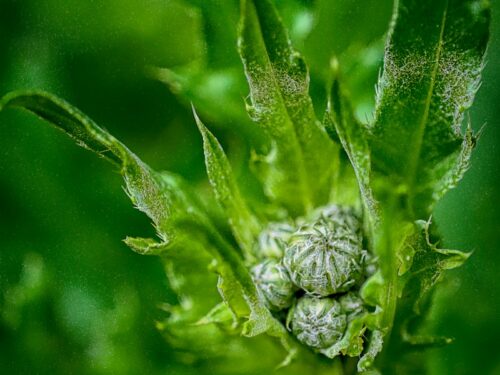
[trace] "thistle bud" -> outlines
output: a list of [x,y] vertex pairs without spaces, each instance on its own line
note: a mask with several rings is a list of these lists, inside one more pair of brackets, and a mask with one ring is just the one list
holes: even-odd
[[295,230],[290,224],[284,223],[272,222],[260,233],[258,240],[258,248],[256,252],[263,258],[271,258],[280,259],[283,257],[287,242]]
[[309,294],[324,296],[347,291],[360,280],[363,270],[363,259],[362,240],[359,221],[351,210],[337,206],[329,206],[311,223],[305,223],[290,237],[283,261],[294,284],[303,289]]
[[339,298],[338,300],[342,308],[342,310],[347,316],[349,322],[352,319],[365,311],[363,300],[359,297],[357,293],[353,292],[348,292],[348,293]]
[[341,303],[332,298],[322,298],[305,295],[299,299],[296,305],[289,312],[287,320],[288,326],[300,342],[312,348],[319,350],[328,348],[340,340],[343,336],[347,326],[347,316],[342,307]]
[[287,271],[281,263],[273,259],[268,259],[258,264],[251,269],[252,277],[257,287],[259,294],[270,309],[275,310],[281,310],[291,306],[293,301],[294,293],[296,289],[290,279]]

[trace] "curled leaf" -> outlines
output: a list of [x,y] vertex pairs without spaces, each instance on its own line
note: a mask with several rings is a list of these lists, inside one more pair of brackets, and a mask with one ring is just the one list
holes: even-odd
[[160,237],[163,241],[172,242],[175,236],[175,230],[172,225],[172,216],[180,212],[197,212],[201,217],[201,214],[195,206],[179,188],[179,178],[171,174],[155,172],[143,162],[124,145],[76,108],[63,100],[45,92],[35,91],[8,93],[0,102],[0,110],[11,107],[25,109],[35,114],[65,132],[81,146],[95,152],[114,164],[120,167],[126,186],[126,190],[130,198],[137,208],[148,215],[152,219]]

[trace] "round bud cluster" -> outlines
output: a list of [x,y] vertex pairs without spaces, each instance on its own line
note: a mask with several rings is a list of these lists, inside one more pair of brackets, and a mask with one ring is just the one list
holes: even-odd
[[364,311],[363,302],[353,289],[358,286],[365,275],[364,264],[366,253],[362,246],[362,233],[360,220],[351,208],[335,205],[321,208],[312,218],[299,218],[296,225],[280,223],[272,223],[260,234],[257,253],[262,260],[250,270],[261,298],[270,309],[277,312],[290,308],[287,314],[287,326],[302,343],[317,350],[326,349],[341,340],[351,319]]

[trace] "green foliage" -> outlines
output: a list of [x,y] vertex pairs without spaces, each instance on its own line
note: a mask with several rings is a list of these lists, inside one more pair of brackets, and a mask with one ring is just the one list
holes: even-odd
[[[272,4],[267,1],[243,1],[241,7],[242,12],[239,37],[239,49],[250,89],[251,104],[247,106],[251,118],[264,129],[271,139],[271,149],[267,155],[259,157],[257,166],[258,174],[263,182],[266,193],[273,199],[283,204],[294,213],[308,212],[314,207],[325,202],[328,197],[337,156],[337,149],[327,138],[316,119],[311,100],[308,93],[309,83],[308,70],[302,57],[292,49],[286,32]],[[321,157],[317,152],[318,148],[322,150]]]
[[259,223],[249,209],[241,194],[234,178],[230,164],[220,144],[214,136],[203,124],[194,112],[196,122],[203,138],[207,173],[217,200],[226,213],[229,223],[238,242],[245,255],[245,257],[249,262],[255,259],[253,252],[255,240],[260,232]]
[[[476,138],[469,127],[464,134],[461,129],[465,111],[471,106],[479,83],[488,38],[489,4],[480,0],[396,1],[377,93],[374,119],[365,125],[357,118],[345,87],[338,60],[331,59],[327,109],[323,126],[317,119],[310,93],[309,69],[301,55],[293,48],[284,24],[271,0],[241,0],[238,48],[250,92],[246,108],[251,121],[245,118],[234,93],[241,89],[242,75],[213,50],[192,70],[153,69],[154,75],[217,121],[238,121],[240,134],[249,135],[252,169],[264,189],[259,210],[254,210],[219,141],[194,113],[195,120],[202,137],[208,179],[225,221],[217,222],[217,215],[179,175],[152,170],[123,144],[70,104],[44,91],[13,92],[1,98],[0,109],[19,108],[30,111],[65,132],[81,146],[97,153],[120,169],[130,201],[151,219],[159,239],[126,237],[125,243],[139,254],[160,256],[173,291],[178,295],[178,304],[162,306],[169,316],[157,325],[171,345],[190,354],[201,365],[218,363],[218,373],[234,373],[234,367],[244,359],[241,373],[264,371],[279,357],[291,373],[331,371],[336,374],[361,373],[408,373],[416,349],[449,343],[449,339],[425,333],[425,318],[430,308],[433,289],[445,271],[460,266],[470,254],[437,248],[438,234],[431,231],[429,218],[437,201],[459,182],[467,169]],[[207,30],[214,30],[206,44],[219,46],[237,37],[225,34],[216,21],[218,13],[204,2],[194,2],[204,10]],[[363,207],[362,224],[349,209],[337,215],[338,191],[354,198],[353,209]],[[234,19],[234,3],[219,4],[222,21]],[[307,345],[330,359],[325,367],[320,356],[306,350]],[[272,353],[265,362],[251,361],[264,353]],[[14,321],[15,314],[7,311],[5,320]],[[274,266],[270,270],[259,268],[262,264]],[[284,348],[275,346],[278,338]]]
[[390,183],[403,188],[410,218],[426,218],[437,200],[459,180],[465,169],[474,143],[469,136],[463,137],[460,130],[464,113],[471,105],[479,84],[484,54],[488,40],[489,6],[487,1],[462,1],[445,0],[441,1],[400,1],[386,48],[383,73],[378,84],[375,119],[370,127],[370,149],[375,171]]
[[[154,172],[117,140],[76,109],[62,100],[43,92],[17,92],[5,96],[0,103],[0,108],[19,107],[32,112],[66,132],[82,146],[102,155],[115,164],[119,164],[126,186],[126,191],[134,205],[151,218],[162,242],[158,243],[151,239],[127,238],[126,242],[134,250],[142,254],[164,254],[165,262],[173,280],[173,289],[179,293],[197,294],[208,286],[205,278],[197,278],[195,282],[186,286],[175,280],[186,272],[192,273],[198,264],[205,270],[211,260],[207,255],[213,256],[212,270],[220,276],[217,286],[222,298],[234,315],[235,321],[245,321],[241,328],[241,333],[250,337],[267,332],[272,336],[279,337],[290,353],[284,363],[288,363],[294,353],[285,328],[275,320],[258,296],[256,288],[239,254],[218,232],[208,218],[198,207],[195,201],[190,199],[187,187],[168,173]],[[223,167],[218,164],[212,169],[211,159],[214,155],[212,146],[207,144],[208,171],[214,182],[214,187],[221,202],[226,203],[226,197],[220,194],[221,183],[224,179],[213,174],[228,166],[221,149],[217,149],[217,162],[223,161]],[[186,323],[186,314],[173,314],[166,327],[174,326],[170,334],[175,334],[175,325],[179,325],[179,320]],[[192,300],[194,304],[207,300],[206,295],[200,295]],[[205,137],[210,137],[208,132],[199,122],[200,130]],[[176,266],[182,269],[187,266],[188,270],[177,273]],[[217,341],[217,335],[210,334],[207,339],[209,343],[213,335]],[[178,333],[183,336],[182,327]]]

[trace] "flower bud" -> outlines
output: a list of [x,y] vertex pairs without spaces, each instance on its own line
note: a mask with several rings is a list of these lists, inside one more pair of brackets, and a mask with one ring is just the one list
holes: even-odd
[[347,326],[347,317],[340,303],[334,299],[329,297],[323,298],[305,295],[299,299],[294,308],[290,309],[287,321],[287,325],[300,342],[312,348],[319,350],[328,348],[340,340],[343,336]]
[[258,248],[256,252],[263,258],[270,258],[281,259],[284,254],[286,243],[295,230],[290,224],[284,223],[272,222],[260,233],[258,240]]
[[363,300],[359,297],[357,293],[353,292],[349,292],[338,299],[344,313],[347,314],[348,321],[359,315],[365,311]]
[[363,268],[363,258],[362,241],[359,221],[351,210],[337,206],[330,206],[323,210],[319,217],[311,223],[305,223],[290,237],[283,261],[294,284],[303,289],[309,294],[324,296],[347,291],[361,279]]
[[293,302],[294,293],[296,289],[289,277],[288,273],[283,265],[279,262],[273,259],[268,259],[258,264],[251,269],[251,273],[260,295],[268,307],[274,310],[281,310],[291,306]]

